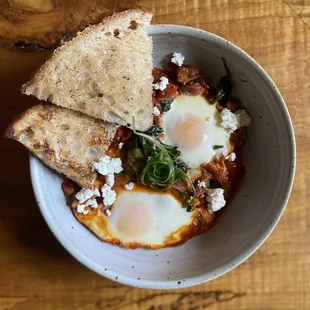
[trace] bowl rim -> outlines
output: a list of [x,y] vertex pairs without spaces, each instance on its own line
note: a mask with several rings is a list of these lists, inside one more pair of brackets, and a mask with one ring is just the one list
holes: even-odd
[[79,251],[63,236],[49,213],[49,208],[44,208],[44,196],[40,188],[40,183],[37,177],[38,160],[34,156],[30,154],[30,174],[34,193],[40,210],[47,225],[64,248],[76,259],[85,266],[104,277],[109,279],[123,284],[140,288],[155,289],[172,289],[188,287],[200,284],[214,279],[224,274],[233,269],[242,263],[254,253],[265,241],[275,228],[281,217],[288,202],[293,185],[296,167],[296,149],[294,131],[288,109],[278,89],[272,79],[262,67],[248,54],[236,45],[225,39],[217,35],[201,29],[181,25],[165,24],[156,24],[148,27],[148,34],[155,35],[163,32],[170,35],[174,35],[183,34],[187,32],[191,35],[196,37],[205,36],[218,41],[230,48],[234,50],[249,63],[262,78],[271,90],[277,102],[279,102],[279,107],[285,115],[287,121],[286,125],[290,133],[288,140],[292,158],[291,169],[287,181],[285,195],[282,197],[278,212],[274,216],[273,221],[268,224],[263,232],[255,238],[253,243],[244,245],[243,249],[235,256],[231,257],[211,271],[187,278],[180,284],[175,280],[149,280],[143,279],[137,280],[137,278],[126,276],[120,276],[117,281],[115,279],[118,274],[112,270],[104,271],[101,265],[95,263],[86,255]]

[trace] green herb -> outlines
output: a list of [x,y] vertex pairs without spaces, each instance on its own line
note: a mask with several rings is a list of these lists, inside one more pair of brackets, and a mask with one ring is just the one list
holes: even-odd
[[164,132],[163,128],[162,128],[158,126],[155,125],[153,126],[145,132],[146,134],[156,137],[160,135],[160,134]]
[[[148,153],[154,152],[154,151],[156,148],[153,143],[143,137],[139,136],[138,136],[136,140],[136,146],[141,148],[141,147]],[[149,130],[145,132],[147,135],[152,136],[156,138],[164,131],[161,127],[157,126],[152,126]],[[145,154],[146,156],[149,154]]]
[[192,212],[194,209],[194,207],[192,203],[189,203],[186,208],[187,212]]
[[167,98],[160,100],[160,101],[163,107],[163,111],[166,112],[170,110],[172,102],[173,102],[175,98]]
[[151,136],[141,132],[137,132],[135,128],[135,120],[133,116],[133,131],[136,135],[145,139],[153,144],[155,151],[151,153],[143,170],[141,174],[141,182],[155,190],[160,191],[165,191],[179,179],[184,181],[187,180],[191,186],[195,198],[196,195],[196,190],[192,182],[183,170],[174,165],[173,160],[178,156],[179,152],[176,148],[172,148],[161,143],[155,138]]
[[173,161],[175,166],[179,168],[185,173],[187,173],[188,169],[189,170],[186,164],[180,160],[178,159],[176,159]]
[[180,192],[180,196],[181,200],[185,202],[186,201],[188,201],[188,196],[189,196],[188,192]]
[[145,165],[145,158],[143,153],[141,149],[137,148],[134,148],[129,150],[127,158],[128,165],[129,165],[134,173],[139,174],[141,173]]
[[180,151],[176,148],[178,147],[174,147],[163,144],[165,148],[169,154],[172,159],[175,160],[180,156]]
[[232,90],[231,75],[225,59],[223,57],[222,60],[226,73],[226,75],[222,77],[221,78],[217,87],[218,91],[217,95],[213,101],[212,100],[212,104],[216,102],[217,101],[219,101],[220,105],[225,106],[226,106],[227,102]]
[[215,104],[216,102],[221,100],[225,95],[225,93],[223,89],[220,89],[218,92],[218,93],[215,98],[211,101],[211,104]]
[[223,145],[214,145],[213,148],[213,150],[215,150],[223,148]]
[[137,148],[134,148],[130,150],[131,153],[133,158],[136,159],[143,159],[144,157],[144,155],[141,149]]

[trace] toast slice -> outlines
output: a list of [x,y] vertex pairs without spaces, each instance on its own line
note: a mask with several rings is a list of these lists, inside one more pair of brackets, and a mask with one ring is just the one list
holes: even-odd
[[116,126],[105,122],[101,120],[97,120],[81,113],[52,105],[47,106],[39,105],[31,108],[26,111],[7,128],[6,136],[22,143],[35,155],[43,161],[47,165],[53,169],[73,180],[83,187],[91,188],[96,178],[96,172],[92,171],[90,166],[91,162],[95,161],[104,156],[116,132]]
[[40,99],[74,110],[79,111],[96,118],[121,125],[132,125],[132,116],[135,116],[135,124],[137,129],[143,131],[151,127],[153,119],[152,114],[152,39],[146,34],[146,28],[150,23],[152,14],[142,9],[131,9],[123,12],[116,13],[112,16],[104,19],[101,23],[87,28],[70,41],[59,47],[52,56],[39,70],[32,79],[22,87],[22,92],[28,95],[33,95]]

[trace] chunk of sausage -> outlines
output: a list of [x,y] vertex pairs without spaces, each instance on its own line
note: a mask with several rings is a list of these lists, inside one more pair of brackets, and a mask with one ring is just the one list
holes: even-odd
[[200,77],[200,73],[198,68],[195,68],[183,66],[181,67],[179,67],[177,73],[177,82],[182,84],[185,85],[196,80]]

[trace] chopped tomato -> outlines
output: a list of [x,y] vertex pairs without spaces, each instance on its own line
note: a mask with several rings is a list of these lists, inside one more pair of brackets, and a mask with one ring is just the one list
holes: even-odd
[[212,161],[208,163],[202,165],[205,170],[209,172],[212,176],[212,178],[216,180],[222,184],[228,183],[229,181],[228,175],[229,176],[228,170],[225,164],[225,160],[224,156],[220,156],[222,157],[214,157]]
[[200,199],[204,198],[206,194],[206,192],[205,188],[201,187],[197,186],[199,187],[196,187],[196,197]]
[[67,178],[63,181],[62,185],[62,189],[66,197],[71,197],[77,193],[79,191],[80,187],[73,181]]
[[157,99],[157,94],[155,90],[153,90],[152,95],[152,97],[153,107],[157,107],[161,112],[162,110],[162,106],[158,98]]
[[158,94],[157,98],[160,100],[166,99],[169,98],[175,98],[178,94],[178,88],[175,84],[169,83],[165,89],[163,91],[159,91]]
[[154,123],[160,127],[163,127],[163,123],[162,119],[160,115],[153,115],[153,119]]
[[179,66],[178,66],[175,64],[171,62],[169,62],[167,66],[169,71],[169,81],[170,79],[175,80],[177,80],[177,73]]
[[117,130],[113,140],[113,142],[123,142],[123,143],[127,141],[132,135],[132,130],[124,126],[119,126]]
[[201,77],[198,79],[199,84],[206,90],[207,93],[209,91],[210,85],[206,83],[204,79]]
[[234,113],[238,110],[240,109],[242,104],[240,100],[232,97],[229,97],[227,102],[226,107],[227,109]]
[[185,85],[180,88],[180,91],[185,94],[192,96],[197,96],[203,94],[205,92],[205,88],[198,83],[195,83],[191,84]]
[[124,143],[128,141],[132,135],[132,130],[124,126],[120,126],[116,131],[115,135],[112,142],[109,147],[107,151],[107,155],[109,156],[116,157],[120,157],[122,153],[122,149],[119,148],[119,143]]
[[245,132],[244,128],[240,128],[235,131],[236,132],[231,133],[230,138],[230,142],[233,147],[233,149],[236,153],[238,151],[244,146],[246,138],[245,136]]
[[152,70],[152,74],[153,76],[154,82],[158,82],[160,79],[160,78],[164,76],[167,77],[167,76],[161,69],[155,68]]

